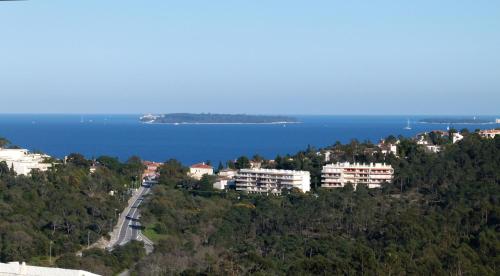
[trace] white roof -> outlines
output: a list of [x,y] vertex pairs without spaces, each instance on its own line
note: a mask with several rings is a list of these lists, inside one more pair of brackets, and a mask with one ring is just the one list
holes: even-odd
[[77,270],[54,268],[47,267],[29,266],[24,263],[12,262],[10,263],[0,263],[0,275],[8,275],[36,276],[98,276],[100,275],[81,270]]

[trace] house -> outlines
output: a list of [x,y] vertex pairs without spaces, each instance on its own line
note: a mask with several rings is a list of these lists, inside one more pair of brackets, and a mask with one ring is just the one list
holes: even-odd
[[153,179],[158,177],[159,175],[157,171],[160,166],[164,164],[162,163],[155,162],[149,161],[143,161],[143,164],[146,168],[143,173],[143,178],[148,178]]
[[250,163],[250,168],[260,169],[262,165],[262,161],[257,161],[251,160]]
[[218,176],[221,177],[225,178],[234,179],[237,174],[237,170],[229,169],[223,169],[218,172]]
[[232,169],[224,169],[220,171],[219,171],[217,175],[217,179],[215,183],[213,185],[214,189],[224,190],[225,189],[236,186],[235,185],[235,180],[234,180],[237,174],[237,171]]
[[427,133],[420,135],[417,136],[417,144],[420,145],[428,145],[429,143],[427,139]]
[[452,136],[452,140],[453,144],[454,144],[460,141],[465,137],[459,133],[453,133]]
[[250,193],[265,193],[280,194],[284,190],[289,190],[295,188],[301,190],[302,192],[306,192],[310,191],[310,173],[306,171],[278,170],[276,169],[241,169],[236,176],[235,181],[237,191],[244,191]]
[[222,177],[218,177],[216,181],[213,185],[214,190],[215,189],[222,190],[230,188],[235,186],[235,182],[234,178]]
[[322,187],[327,188],[334,188],[343,187],[350,182],[355,188],[359,184],[364,184],[371,188],[379,188],[382,183],[392,181],[394,173],[392,166],[381,163],[375,163],[365,164],[344,162],[344,163],[329,164],[323,167],[322,174]]
[[479,131],[479,135],[484,138],[488,138],[492,139],[495,138],[496,135],[500,135],[500,129],[491,129],[489,130],[483,130]]
[[388,155],[392,153],[393,155],[397,156],[397,144],[401,143],[400,142],[399,140],[395,143],[391,143],[384,141],[386,140],[381,140],[379,144],[378,145],[379,148],[381,153],[385,155]]
[[213,169],[213,167],[204,163],[193,164],[189,169],[189,176],[195,179],[199,180],[205,175],[212,175],[214,174]]

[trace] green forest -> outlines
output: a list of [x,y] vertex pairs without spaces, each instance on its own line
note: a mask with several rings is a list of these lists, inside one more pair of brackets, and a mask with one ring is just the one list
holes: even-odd
[[[101,238],[105,239],[117,220],[117,214],[124,208],[129,197],[128,188],[134,184],[144,167],[139,159],[135,157],[121,164],[117,159],[109,157],[99,157],[100,165],[94,173],[90,173],[91,162],[79,154],[70,154],[65,162],[54,160],[54,165],[48,172],[32,171],[30,176],[16,176],[12,169],[4,162],[0,162],[0,262],[23,261],[33,265],[48,266],[57,266],[65,268],[81,268],[103,274],[111,274],[131,265],[127,258],[121,258],[123,263],[118,262],[101,265],[102,257],[98,262],[90,256],[97,250],[84,251],[82,258],[77,259],[75,254]],[[123,251],[132,250],[137,254],[137,246],[130,245],[113,253],[124,255]],[[9,142],[5,139],[0,139],[5,147]]]
[[[105,275],[113,275],[129,268],[132,275],[406,275],[498,275],[500,264],[499,204],[500,188],[500,137],[484,140],[472,132],[457,144],[441,141],[443,152],[430,153],[410,139],[399,137],[398,156],[380,154],[372,143],[353,140],[347,144],[336,143],[327,149],[334,153],[329,161],[386,162],[395,167],[395,180],[379,189],[368,189],[360,184],[355,191],[352,186],[328,190],[319,187],[321,167],[326,163],[322,151],[310,147],[294,155],[277,156],[273,162],[263,161],[263,167],[311,171],[313,191],[306,194],[293,190],[274,196],[237,193],[233,190],[219,191],[212,190],[213,177],[204,177],[199,182],[187,176],[187,168],[175,160],[168,160],[160,169],[159,183],[141,208],[143,232],[155,242],[154,252],[146,256],[141,243],[134,242],[110,252],[98,249],[85,250],[86,245],[104,237],[116,221],[116,212],[122,210],[129,196],[128,188],[136,182],[143,167],[139,158],[134,157],[124,163],[110,157],[101,157],[94,161],[99,165],[94,173],[88,172],[92,162],[77,154],[70,155],[66,163],[59,163],[47,172],[34,171],[30,177],[17,176],[4,164],[0,163],[0,201],[1,207],[0,242],[0,262],[25,261],[37,265],[77,268]],[[237,168],[249,167],[249,157],[239,157],[236,162],[228,162],[227,166]],[[262,160],[258,155],[252,160]]]
[[[143,209],[143,217],[148,226],[147,233],[157,241],[155,252],[142,260],[135,268],[136,275],[311,275],[498,275],[500,246],[499,223],[500,138],[485,140],[472,133],[458,144],[448,144],[440,154],[428,153],[411,140],[402,138],[399,148],[399,158],[368,153],[373,144],[354,141],[346,145],[338,143],[330,148],[338,153],[334,158],[339,161],[384,161],[392,164],[396,170],[395,180],[381,189],[368,189],[360,185],[355,192],[351,186],[329,190],[317,188],[309,195],[294,191],[280,197],[241,194],[231,191],[222,193],[208,190],[199,185],[186,189],[185,169],[177,162],[170,160],[162,169],[162,179],[149,202]],[[309,170],[317,183],[323,160],[312,147],[293,156],[277,157],[272,167]]]

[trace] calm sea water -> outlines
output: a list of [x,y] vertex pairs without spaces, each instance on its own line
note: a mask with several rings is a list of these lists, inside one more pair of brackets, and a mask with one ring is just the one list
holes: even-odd
[[[347,142],[354,138],[361,141],[368,140],[375,142],[389,134],[411,136],[419,132],[437,129],[446,129],[447,125],[433,125],[416,123],[422,116],[297,116],[302,122],[301,124],[279,125],[177,125],[143,124],[138,121],[139,115],[87,115],[82,117],[78,115],[0,115],[0,137],[5,137],[15,144],[31,150],[39,150],[59,158],[74,152],[82,153],[89,158],[104,155],[114,156],[124,160],[133,155],[137,155],[146,160],[163,161],[173,157],[187,164],[209,160],[214,163],[234,159],[242,155],[252,156],[257,153],[267,158],[273,158],[278,154],[294,153],[309,146],[322,147],[332,144],[336,141]],[[456,129],[468,128],[472,130],[499,127],[499,124],[491,125],[453,125]],[[404,130],[408,117],[412,122],[412,130]]]

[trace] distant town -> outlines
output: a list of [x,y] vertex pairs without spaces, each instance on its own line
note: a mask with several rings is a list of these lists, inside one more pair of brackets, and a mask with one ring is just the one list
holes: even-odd
[[[305,193],[310,191],[311,178],[308,171],[282,170],[272,169],[273,160],[249,160],[247,168],[242,168],[238,170],[230,168],[220,168],[217,172],[212,165],[203,162],[191,165],[187,175],[199,181],[205,175],[216,175],[217,177],[213,184],[213,188],[219,190],[232,189],[243,192],[254,193],[280,194],[284,190],[296,189]],[[348,184],[352,184],[355,189],[358,184],[363,184],[370,188],[380,188],[384,182],[389,182],[393,179],[394,169],[389,165],[381,163],[372,163],[368,164],[343,162],[329,164],[323,167],[321,188],[334,188],[343,187]],[[18,175],[28,176],[33,170],[46,171],[58,162],[66,162],[66,159],[59,161],[45,154],[31,153],[26,149],[16,148],[0,148],[0,162],[5,162],[9,168]],[[414,137],[414,142],[430,153],[439,153],[448,141],[454,144],[462,140],[464,136],[470,134],[453,130],[436,130],[428,132],[420,133]],[[365,149],[366,153],[398,156],[398,147],[400,140],[394,137],[382,140],[374,147]],[[143,175],[143,179],[158,179],[157,170],[163,163],[143,161],[146,169]],[[477,130],[475,133],[481,137],[491,139],[500,134],[500,129]],[[323,156],[325,162],[329,162],[339,151],[324,149],[317,152],[317,154]],[[96,170],[98,163],[90,167],[91,173]]]

